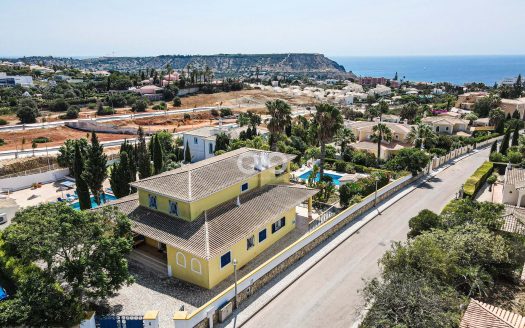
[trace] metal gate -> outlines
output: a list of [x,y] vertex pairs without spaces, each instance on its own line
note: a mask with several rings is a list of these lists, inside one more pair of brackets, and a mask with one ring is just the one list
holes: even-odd
[[143,316],[132,316],[108,315],[106,316],[98,316],[95,318],[96,326],[98,328],[144,328],[143,320]]

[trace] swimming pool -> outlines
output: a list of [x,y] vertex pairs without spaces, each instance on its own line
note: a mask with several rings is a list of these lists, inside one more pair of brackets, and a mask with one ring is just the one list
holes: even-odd
[[0,286],[0,301],[1,301],[7,298],[8,295],[7,294],[5,290]]
[[[339,180],[343,175],[340,174],[330,173],[325,172],[324,174],[325,176],[329,176],[332,178],[334,185],[340,185]],[[312,172],[312,170],[309,170],[300,175],[299,178],[306,181],[311,176]],[[317,173],[317,175],[315,178],[315,182],[319,181],[320,175],[320,173]]]
[[[118,198],[111,194],[105,194],[105,203],[116,199]],[[80,205],[78,201],[73,203],[70,205],[73,209],[77,210],[80,210]],[[91,201],[91,208],[95,208],[99,205],[95,202],[94,197],[93,195],[90,199]],[[104,204],[104,197],[102,196],[101,195],[101,199]]]

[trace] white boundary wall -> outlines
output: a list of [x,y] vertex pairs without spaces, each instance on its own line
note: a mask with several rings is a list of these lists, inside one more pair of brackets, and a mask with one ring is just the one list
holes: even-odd
[[31,187],[33,183],[45,183],[54,182],[65,178],[69,173],[69,168],[63,168],[61,169],[53,170],[35,174],[8,178],[0,179],[0,191],[15,191]]

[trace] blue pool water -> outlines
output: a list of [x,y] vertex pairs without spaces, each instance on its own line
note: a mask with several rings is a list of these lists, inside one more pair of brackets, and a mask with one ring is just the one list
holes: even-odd
[[[332,178],[334,185],[339,185],[339,179],[343,176],[341,175],[340,175],[328,173],[325,172],[324,174],[325,176],[329,176]],[[311,170],[308,171],[300,175],[299,178],[303,180],[308,180],[312,172]],[[316,182],[319,181],[320,177],[320,173],[317,173],[317,175],[315,179]]]
[[[109,194],[105,194],[105,198],[106,202],[112,201],[117,199],[118,198],[113,195]],[[78,201],[76,202],[75,202],[70,205],[73,209],[78,210],[80,210],[80,205]],[[94,199],[93,195],[90,199],[91,199],[91,208],[95,208],[98,206]],[[104,200],[104,198],[100,198],[102,199],[103,202]]]
[[0,286],[0,301],[8,297],[7,296],[7,295],[4,289]]

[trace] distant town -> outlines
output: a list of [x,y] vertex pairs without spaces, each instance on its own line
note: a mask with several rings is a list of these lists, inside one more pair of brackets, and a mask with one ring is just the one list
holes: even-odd
[[420,327],[523,327],[525,323],[524,263],[525,209],[525,84],[519,72],[493,85],[418,82],[405,79],[402,72],[383,77],[359,76],[320,54],[277,54],[273,55],[242,55],[72,58],[30,57],[0,60],[0,326],[161,327],[258,327],[301,326]]

